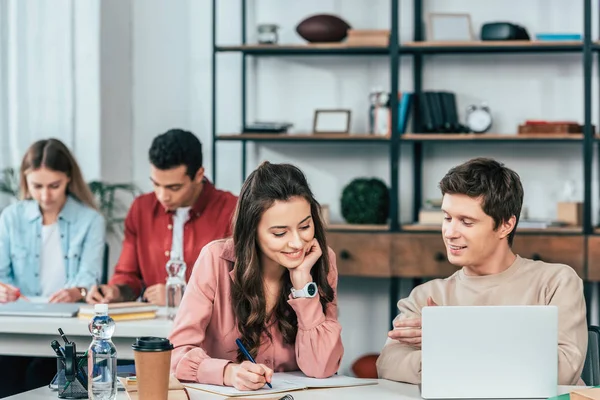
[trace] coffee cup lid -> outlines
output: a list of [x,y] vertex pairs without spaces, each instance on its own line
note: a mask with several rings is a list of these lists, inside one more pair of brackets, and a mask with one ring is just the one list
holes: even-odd
[[138,337],[132,345],[132,349],[136,351],[147,352],[157,352],[171,350],[173,349],[173,346],[168,339],[164,338],[154,337]]

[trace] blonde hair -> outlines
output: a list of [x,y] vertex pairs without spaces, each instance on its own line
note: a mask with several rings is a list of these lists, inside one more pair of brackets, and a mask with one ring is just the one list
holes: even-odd
[[98,210],[94,196],[84,180],[80,169],[74,157],[64,143],[57,139],[52,138],[37,141],[31,145],[25,154],[22,161],[20,171],[20,199],[31,199],[26,180],[26,175],[32,171],[44,167],[54,171],[65,173],[70,179],[67,189],[67,194],[70,194],[82,203],[96,210]]

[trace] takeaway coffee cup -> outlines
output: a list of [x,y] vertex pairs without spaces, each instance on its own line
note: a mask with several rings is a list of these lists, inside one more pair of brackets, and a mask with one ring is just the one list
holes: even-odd
[[168,396],[171,354],[173,346],[168,339],[155,337],[140,337],[135,340],[133,345],[136,376],[139,398],[145,400],[166,400]]

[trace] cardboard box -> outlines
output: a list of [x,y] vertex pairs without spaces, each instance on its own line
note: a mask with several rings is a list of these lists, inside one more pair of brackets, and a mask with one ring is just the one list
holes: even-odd
[[583,203],[579,202],[559,202],[557,205],[557,220],[568,224],[572,226],[583,226]]
[[376,46],[385,47],[389,46],[389,40],[390,30],[364,30],[350,29],[347,36],[346,43],[349,46]]
[[600,400],[600,388],[596,387],[592,388],[583,389],[585,388],[574,391],[570,393],[570,400]]

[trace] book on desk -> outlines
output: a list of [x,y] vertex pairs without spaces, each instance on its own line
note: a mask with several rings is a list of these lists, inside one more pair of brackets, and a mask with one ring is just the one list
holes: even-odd
[[[118,321],[131,320],[154,319],[158,311],[159,307],[153,304],[138,302],[124,302],[120,303],[112,303],[108,304],[108,313],[113,320]],[[90,319],[95,315],[94,306],[92,305],[84,305],[79,308],[78,317],[81,319]]]

